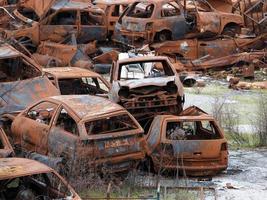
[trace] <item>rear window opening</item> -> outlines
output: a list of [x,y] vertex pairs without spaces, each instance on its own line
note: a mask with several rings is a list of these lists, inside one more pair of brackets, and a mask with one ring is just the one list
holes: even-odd
[[219,131],[216,126],[215,126],[213,121],[184,121],[182,122],[171,122],[167,123],[166,136],[167,139],[172,140],[202,140],[221,139],[222,137]]
[[121,115],[109,117],[104,118],[93,121],[87,122],[85,123],[85,127],[88,134],[89,135],[111,133],[123,131],[127,131],[137,129],[138,127],[134,121],[132,120],[128,114],[123,114]]
[[153,4],[143,3],[136,3],[131,6],[129,11],[126,16],[130,17],[139,18],[150,18],[152,15],[154,11],[154,6]]
[[105,84],[98,78],[86,77],[82,77],[84,78],[76,78],[60,79],[58,80],[59,88],[61,92],[62,95],[71,95],[75,94],[76,95],[89,94],[93,95],[100,94],[107,94],[109,90]]
[[41,75],[41,72],[36,69],[21,57],[17,57],[15,58],[11,58],[1,59],[0,62],[0,82],[7,82],[23,80],[30,78],[36,77]]
[[146,61],[142,62],[135,62],[131,63],[123,64],[119,67],[120,75],[119,80],[125,80],[140,79],[151,78],[160,77],[173,76],[174,74],[170,67],[166,61],[154,61],[156,62],[150,61]]

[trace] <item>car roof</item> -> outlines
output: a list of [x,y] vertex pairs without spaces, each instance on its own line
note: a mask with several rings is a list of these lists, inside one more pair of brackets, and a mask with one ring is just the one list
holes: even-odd
[[106,99],[106,98],[89,95],[63,95],[59,96],[49,97],[48,99],[54,100],[62,103],[67,107],[69,108],[81,119],[95,118],[96,116],[100,116],[106,114],[115,112],[120,111],[125,111],[125,109],[119,105],[110,101],[110,100]]
[[89,1],[86,2],[84,1],[66,0],[59,0],[55,2],[51,8],[54,10],[65,9],[75,9],[79,10],[86,9],[91,6],[92,6],[92,3]]
[[160,117],[163,119],[167,120],[171,119],[188,120],[195,120],[193,121],[202,120],[209,120],[213,121],[215,120],[213,116],[210,115],[198,107],[196,106],[190,106],[181,112],[178,116],[172,115],[161,115]]
[[137,56],[139,57],[129,58],[123,59],[116,61],[120,64],[135,62],[151,61],[160,61],[165,60],[163,61],[168,61],[168,58],[164,56]]
[[36,174],[51,172],[53,171],[51,168],[37,161],[24,158],[1,158],[0,161],[0,180],[8,179],[13,178],[25,176],[29,175]]
[[94,3],[94,4],[98,4],[113,5],[126,4],[130,4],[136,2],[136,0],[95,0]]
[[51,68],[43,68],[43,72],[52,74],[58,78],[67,78],[84,77],[102,77],[97,73],[86,69],[75,67],[53,67]]

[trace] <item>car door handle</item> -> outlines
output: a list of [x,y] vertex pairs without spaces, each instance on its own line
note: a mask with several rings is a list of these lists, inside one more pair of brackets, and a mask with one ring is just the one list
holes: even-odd
[[192,154],[197,155],[198,155],[198,156],[202,154],[202,152],[195,152]]

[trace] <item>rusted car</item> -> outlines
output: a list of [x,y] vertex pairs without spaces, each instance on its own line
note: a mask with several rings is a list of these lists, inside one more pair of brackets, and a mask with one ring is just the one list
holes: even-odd
[[89,170],[103,171],[107,170],[112,173],[128,170],[136,166],[139,161],[144,158],[144,149],[145,141],[143,135],[143,130],[134,117],[130,114],[122,107],[104,98],[87,95],[64,95],[60,96],[56,96],[41,100],[28,108],[17,116],[12,123],[10,136],[13,140],[15,145],[27,152],[34,152],[48,162],[56,158],[62,159],[68,165],[71,163],[79,169],[83,168]]
[[137,118],[140,124],[156,115],[165,113],[166,114],[178,114],[182,111],[184,99],[183,87],[178,75],[172,65],[166,57],[145,56],[143,57],[139,57],[120,60],[113,64],[111,71],[111,82],[112,86],[108,97],[114,102],[118,103],[124,107]]
[[162,43],[158,43],[150,45],[151,49],[156,51],[156,55],[167,56],[174,61],[180,61],[184,64],[191,62],[198,59],[203,62],[209,60],[216,59],[214,58],[219,58],[246,51],[250,51],[251,49],[258,50],[262,49],[266,46],[265,41],[267,38],[267,34],[262,34],[261,36],[254,38],[229,38],[229,37],[213,39],[188,39],[173,41],[167,41]]
[[113,35],[115,27],[115,25],[118,20],[120,16],[123,12],[130,4],[135,2],[135,0],[118,0],[114,1],[106,0],[95,0],[93,3],[105,11],[106,15],[106,21],[108,28],[108,35],[111,36]]
[[78,43],[85,43],[94,40],[105,40],[107,35],[107,28],[105,22],[105,14],[103,10],[92,5],[89,1],[85,2],[70,0],[71,1],[63,0],[56,1],[54,0],[46,0],[38,1],[28,0],[20,3],[18,8],[12,12],[13,18],[10,18],[8,25],[1,29],[3,30],[5,39],[13,37],[29,48],[32,48],[37,45],[42,41],[51,40],[49,41],[59,42],[63,41],[72,34],[75,33],[77,38]]
[[115,29],[115,40],[118,40],[129,43],[134,42],[142,42],[151,43],[157,41],[162,42],[168,40],[175,40],[184,38],[205,37],[210,37],[219,34],[223,34],[233,36],[237,33],[240,33],[243,24],[243,20],[241,16],[236,14],[221,12],[215,9],[205,0],[194,0],[186,1],[186,5],[182,5],[184,1],[166,0],[153,1],[155,0],[141,1],[137,0],[123,13],[119,19]]
[[25,109],[29,105],[36,101],[49,96],[59,95],[58,91],[51,83],[46,77],[41,77],[42,73],[41,68],[38,64],[28,57],[11,46],[7,44],[2,44],[0,47],[0,114],[8,113],[18,111]]
[[228,157],[227,142],[224,136],[223,130],[219,126],[213,117],[195,106],[193,106],[184,110],[179,116],[167,115],[156,116],[146,137],[148,153],[148,155],[151,159],[151,165],[156,172],[167,171],[174,171],[180,174],[195,176],[199,176],[212,175],[226,169],[228,165]]
[[55,171],[49,167],[43,164],[33,160],[22,158],[0,158],[0,174],[1,190],[0,192],[1,200],[9,200],[14,199],[18,200],[27,199],[38,199],[42,200],[49,199],[62,199],[77,200],[81,200],[81,199],[71,186]]
[[49,79],[60,91],[62,95],[74,95],[83,94],[100,95],[104,95],[108,93],[110,88],[110,84],[100,75],[92,71],[85,69],[73,67],[56,67],[54,68],[49,68],[43,69],[44,75],[46,75]]
[[15,155],[14,151],[3,129],[1,127],[0,130],[0,158],[11,157]]

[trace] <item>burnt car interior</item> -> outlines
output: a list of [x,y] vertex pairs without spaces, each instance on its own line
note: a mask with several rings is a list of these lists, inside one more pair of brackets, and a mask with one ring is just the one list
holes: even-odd
[[126,16],[130,17],[139,18],[150,18],[152,15],[154,10],[154,6],[153,4],[143,3],[135,3],[130,9]]
[[139,62],[135,62],[124,64],[122,64],[119,69],[119,76],[120,74],[119,80],[123,80],[140,79],[150,78],[159,77],[173,76],[174,74],[172,70],[166,61],[137,61]]
[[76,24],[77,12],[78,11],[67,10],[69,11],[61,11],[55,14],[52,18],[50,23],[48,24],[53,25],[74,25]]
[[21,7],[18,7],[18,12],[25,17],[34,21],[39,21],[40,18],[39,17],[33,9],[23,7],[19,6]]
[[23,80],[35,77],[41,75],[41,74],[42,73],[37,70],[25,60],[21,57],[12,57],[14,58],[10,58],[0,59],[0,82],[5,82]]
[[173,122],[168,122],[167,125],[166,134],[166,138],[170,140],[206,140],[217,139],[221,139],[222,137],[215,125],[213,121],[206,121],[202,120],[204,121],[193,121]]
[[56,111],[57,105],[49,102],[42,102],[32,108],[26,113],[26,117],[36,121],[43,124],[49,125],[51,120],[53,116],[55,111]]
[[4,149],[5,147],[3,143],[1,136],[0,138],[0,149]]
[[108,93],[108,89],[103,82],[99,79],[97,78],[85,77],[83,78],[77,78],[59,79],[58,82],[59,88],[61,92],[62,95],[84,94],[89,94],[93,95],[100,94],[106,94]]
[[74,119],[70,116],[64,108],[62,109],[61,109],[60,113],[56,122],[56,127],[57,127],[69,133],[71,133],[78,136],[79,134],[78,128],[76,123]]
[[122,131],[133,130],[137,128],[137,126],[131,118],[126,114],[122,114],[116,116],[108,117],[100,119],[94,121],[86,122],[85,125],[86,130],[89,135],[110,133]]
[[21,177],[10,179],[0,181],[0,200],[24,200],[28,199],[43,200],[66,199],[73,196],[71,192],[68,188],[55,174],[51,173],[44,173],[42,174],[32,175]]
[[178,4],[176,2],[172,1],[168,3],[167,3],[162,6],[161,15],[163,17],[168,17],[177,16],[181,15],[180,9]]

